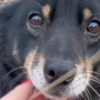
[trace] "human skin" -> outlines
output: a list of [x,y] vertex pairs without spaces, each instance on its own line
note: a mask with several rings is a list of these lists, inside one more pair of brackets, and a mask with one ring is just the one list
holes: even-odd
[[[28,80],[25,81],[20,85],[16,87],[10,92],[0,99],[1,100],[30,100],[30,98],[33,94],[34,90],[34,88],[30,81]],[[45,100],[43,95],[40,96],[34,99],[35,100]],[[64,98],[62,99],[58,99],[61,100],[68,100]],[[51,99],[54,100],[59,100],[57,99]],[[32,98],[32,100],[33,100],[33,99]]]
[[[20,85],[16,87],[10,92],[0,99],[1,100],[29,100],[29,99],[31,96],[33,92],[34,88],[30,81],[26,81],[24,82]],[[39,97],[34,100],[44,100],[44,97],[43,96],[39,96]]]

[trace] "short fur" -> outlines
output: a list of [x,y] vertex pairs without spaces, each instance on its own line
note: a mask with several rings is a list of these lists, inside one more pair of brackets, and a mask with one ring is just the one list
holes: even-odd
[[[47,64],[47,61],[52,59],[54,61],[69,61],[73,63],[78,60],[79,57],[83,59],[85,59],[86,56],[90,57],[97,52],[100,48],[100,31],[98,32],[98,36],[91,36],[86,29],[87,25],[83,23],[88,23],[92,20],[95,19],[99,21],[100,23],[100,0],[20,0],[19,2],[13,3],[1,9],[0,10],[0,43],[1,47],[0,56],[0,97],[4,96],[7,93],[17,85],[21,83],[22,81],[26,79],[26,75],[22,74],[24,71],[24,64],[28,54],[32,51],[34,51],[38,46],[38,49],[37,54],[42,55],[45,59]],[[28,27],[28,17],[31,12],[37,12],[41,14],[42,12],[42,8],[46,6],[46,5],[50,5],[50,14],[46,20],[45,18],[45,24],[41,26],[37,27],[32,26],[30,31]],[[84,9],[89,9],[93,16],[84,22]],[[100,84],[97,83],[93,81],[90,83],[97,92],[100,93]],[[94,93],[92,89],[89,88],[93,100],[99,100],[100,96],[99,98],[96,93]],[[94,67],[93,71],[100,73],[99,62],[97,64],[93,65]],[[17,68],[19,69],[11,73],[9,73],[13,68]],[[100,75],[94,74],[93,75],[99,79]],[[83,98],[79,94],[80,98],[79,100],[83,100]],[[74,67],[68,66],[69,70],[70,69]],[[83,96],[87,99],[87,98],[83,92]],[[22,66],[23,68],[21,69]]]

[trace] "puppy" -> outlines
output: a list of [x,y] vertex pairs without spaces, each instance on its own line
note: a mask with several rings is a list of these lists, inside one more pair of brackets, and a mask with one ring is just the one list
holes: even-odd
[[90,68],[85,62],[86,60],[97,52],[100,48],[100,1],[98,0],[40,0],[21,0],[11,4],[1,9],[0,10],[0,43],[1,47],[0,54],[0,97],[4,96],[7,93],[17,85],[21,83],[24,80],[28,78],[32,81],[33,85],[39,90],[41,90],[60,77],[74,68],[77,68],[75,76],[74,76],[63,82],[47,93],[57,97],[67,96],[73,100],[100,100],[100,67],[99,69],[100,61],[94,64]]

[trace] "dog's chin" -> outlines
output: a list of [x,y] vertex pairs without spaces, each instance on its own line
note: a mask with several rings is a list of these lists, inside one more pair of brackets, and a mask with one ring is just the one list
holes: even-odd
[[[66,86],[61,86],[63,85],[59,86],[58,86],[52,89],[51,91],[44,93],[45,97],[50,99],[51,100],[53,97],[53,99],[57,99],[68,98],[63,100],[79,100],[78,96],[70,96],[66,94],[63,93],[65,90],[66,92],[65,87]],[[41,90],[36,89],[39,91]]]
[[75,96],[71,96],[67,94],[66,93],[66,87],[69,87],[67,86],[60,85],[54,88],[50,91],[49,90],[48,94],[56,98],[61,98],[65,97],[71,100],[77,100],[79,98]]

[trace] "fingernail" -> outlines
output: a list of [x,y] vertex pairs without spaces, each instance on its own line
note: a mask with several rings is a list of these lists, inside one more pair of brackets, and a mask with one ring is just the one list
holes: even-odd
[[32,82],[29,80],[24,80],[26,81],[22,82],[22,84],[28,84]]

